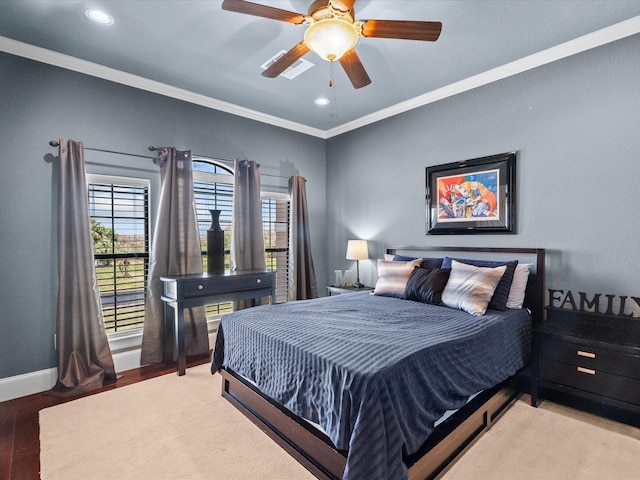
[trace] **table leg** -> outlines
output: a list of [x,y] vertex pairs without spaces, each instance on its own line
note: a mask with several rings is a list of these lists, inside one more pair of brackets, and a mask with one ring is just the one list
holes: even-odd
[[538,377],[538,352],[537,339],[534,333],[532,341],[532,355],[530,371],[531,378],[530,381],[530,385],[531,405],[537,408],[541,401],[539,394]]
[[184,375],[186,370],[186,362],[184,316],[184,309],[181,305],[177,305],[177,315],[175,325],[175,333],[177,353],[177,372],[179,376]]
[[167,302],[164,302],[164,340],[163,359],[165,364],[173,363],[173,355],[175,340],[175,316],[174,307]]

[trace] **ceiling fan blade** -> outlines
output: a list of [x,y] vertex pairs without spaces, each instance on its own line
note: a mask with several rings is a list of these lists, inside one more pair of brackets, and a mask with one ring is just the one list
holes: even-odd
[[302,41],[291,49],[270,66],[262,73],[263,76],[271,78],[276,78],[290,66],[307,53],[309,49],[306,44]]
[[371,83],[371,81],[355,50],[351,49],[342,56],[339,61],[354,87],[354,88],[359,89]]
[[365,37],[389,38],[415,40],[430,41],[436,41],[440,34],[442,27],[442,22],[411,21],[393,20],[367,20],[363,22],[362,31],[362,35]]
[[224,0],[222,4],[222,9],[229,11],[262,17],[296,24],[301,24],[305,21],[305,16],[301,14],[264,5],[254,3],[242,0]]

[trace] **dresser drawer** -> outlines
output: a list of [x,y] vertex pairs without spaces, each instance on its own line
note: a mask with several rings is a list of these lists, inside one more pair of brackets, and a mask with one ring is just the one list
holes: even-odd
[[640,405],[640,380],[632,378],[611,374],[605,371],[567,363],[558,362],[541,356],[538,361],[539,375],[542,380],[559,384],[635,405]]
[[202,295],[203,290],[210,295],[232,291],[237,291],[250,290],[258,288],[269,288],[271,284],[272,275],[268,273],[259,273],[259,274],[228,276],[224,277],[222,281],[216,277],[208,278],[198,278],[185,281],[183,285],[184,290],[183,293],[185,299]]
[[539,341],[538,352],[539,356],[550,360],[582,367],[619,376],[628,377],[633,379],[640,380],[640,356],[585,345],[581,344],[555,340],[542,337]]

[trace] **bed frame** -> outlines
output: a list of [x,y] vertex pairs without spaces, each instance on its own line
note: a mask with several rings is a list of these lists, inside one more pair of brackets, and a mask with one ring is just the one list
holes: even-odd
[[[220,372],[222,379],[222,396],[242,412],[283,448],[318,478],[329,480],[341,479],[345,468],[347,452],[335,448],[328,437],[308,423],[265,395],[230,369],[223,368]],[[435,479],[441,477],[466,450],[508,409],[522,392],[517,375],[501,384],[482,392],[446,420],[439,424],[418,452],[404,459],[408,467],[408,480]],[[533,264],[527,287],[525,306],[532,312],[534,324],[542,321],[544,296],[544,273],[545,249],[523,248],[426,247],[404,246],[387,248],[385,253],[418,256],[449,256],[461,258],[517,259]]]

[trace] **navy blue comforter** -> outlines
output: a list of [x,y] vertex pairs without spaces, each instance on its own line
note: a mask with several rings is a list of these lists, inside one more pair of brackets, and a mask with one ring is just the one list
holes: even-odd
[[524,366],[530,343],[530,316],[526,310],[488,311],[486,315],[477,317],[458,310],[394,298],[371,295],[365,292],[251,308],[226,315],[221,320],[212,359],[212,373],[224,366],[250,379],[264,393],[298,415],[320,425],[338,449],[349,449],[344,480],[405,479],[408,471],[401,457],[415,452],[432,432],[434,423],[446,410],[460,408],[470,395],[503,381]]

